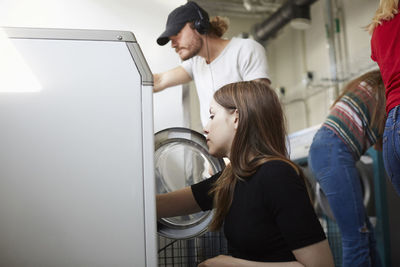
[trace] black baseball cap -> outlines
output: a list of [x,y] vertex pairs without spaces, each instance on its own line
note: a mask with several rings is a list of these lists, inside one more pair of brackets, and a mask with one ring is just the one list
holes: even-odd
[[[157,43],[162,46],[168,43],[170,39],[169,38],[170,36],[177,35],[187,22],[192,22],[201,19],[201,16],[208,21],[209,17],[208,13],[194,2],[190,1],[184,5],[180,6],[171,12],[168,16],[166,26],[166,30],[157,38]],[[201,12],[201,15],[198,13]]]

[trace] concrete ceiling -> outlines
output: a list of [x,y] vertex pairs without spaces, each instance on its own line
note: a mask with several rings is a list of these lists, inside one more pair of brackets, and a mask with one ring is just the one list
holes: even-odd
[[260,19],[264,19],[268,17],[278,9],[286,0],[194,0],[208,12],[210,16],[224,16],[234,18],[243,18]]

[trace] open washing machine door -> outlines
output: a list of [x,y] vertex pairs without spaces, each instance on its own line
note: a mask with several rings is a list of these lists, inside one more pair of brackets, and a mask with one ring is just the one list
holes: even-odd
[[[222,159],[217,159],[209,154],[206,139],[202,134],[186,128],[168,128],[156,133],[155,136],[155,167],[156,193],[159,194],[171,192],[191,185],[206,179],[212,175],[223,170],[225,165]],[[185,216],[181,216],[159,219],[157,224],[158,232],[161,236],[173,239],[185,239],[192,238],[206,231],[208,226],[211,221],[213,213],[212,211],[206,211]]]

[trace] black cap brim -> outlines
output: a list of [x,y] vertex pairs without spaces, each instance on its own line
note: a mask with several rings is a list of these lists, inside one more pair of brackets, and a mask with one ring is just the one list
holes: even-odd
[[172,25],[168,28],[158,37],[157,42],[160,46],[162,46],[168,43],[170,39],[168,38],[171,36],[177,35],[184,26],[185,26],[186,22],[184,22],[184,23]]

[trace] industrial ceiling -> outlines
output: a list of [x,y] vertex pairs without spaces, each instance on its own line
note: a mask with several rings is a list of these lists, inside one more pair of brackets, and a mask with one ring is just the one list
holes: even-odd
[[225,16],[235,18],[265,19],[281,7],[285,0],[194,0],[196,2],[208,12],[209,12],[210,16]]

